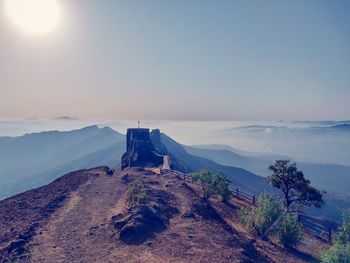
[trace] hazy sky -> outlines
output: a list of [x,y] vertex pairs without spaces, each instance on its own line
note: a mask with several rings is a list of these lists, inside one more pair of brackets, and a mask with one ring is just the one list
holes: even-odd
[[4,10],[4,0],[0,4],[0,118],[42,118],[66,115],[84,118],[198,120],[258,120],[299,119],[350,119],[350,1],[293,0],[289,1],[233,1],[178,0],[174,1],[132,0],[57,0],[61,8],[62,17],[58,27],[49,33],[37,35],[21,31],[8,18]]

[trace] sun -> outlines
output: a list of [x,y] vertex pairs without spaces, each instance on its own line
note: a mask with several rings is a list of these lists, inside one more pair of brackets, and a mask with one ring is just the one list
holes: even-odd
[[34,33],[43,33],[52,31],[58,24],[60,19],[60,9],[56,0],[6,0],[5,4],[6,12],[9,17],[18,27],[27,32]]

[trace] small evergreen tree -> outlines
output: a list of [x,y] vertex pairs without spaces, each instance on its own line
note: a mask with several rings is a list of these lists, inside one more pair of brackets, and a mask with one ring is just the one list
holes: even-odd
[[208,169],[206,168],[198,172],[190,174],[193,183],[194,182],[199,182],[202,188],[203,194],[203,198],[205,199],[209,199],[212,195],[216,194],[220,195],[221,199],[225,202],[229,201],[230,198],[232,194],[230,190],[229,189],[229,181],[224,173],[220,172],[216,174],[214,174]]
[[349,243],[350,241],[350,214],[347,214],[347,213],[343,215],[342,225],[339,227],[338,232],[335,237],[335,240],[342,243]]
[[207,169],[202,170],[198,179],[201,184],[203,192],[203,195],[204,199],[208,199],[216,192],[215,185],[215,181],[214,177],[212,173],[209,169],[205,168]]
[[277,236],[280,242],[286,247],[291,247],[289,248],[295,247],[300,243],[302,236],[301,230],[301,226],[298,222],[298,221],[297,217],[291,215],[291,214],[287,213],[286,214],[280,222],[277,228]]
[[264,237],[266,231],[269,229],[282,213],[282,209],[281,202],[277,199],[272,198],[269,194],[264,193],[259,197],[255,211],[255,219],[254,221],[256,230],[261,237]]
[[334,239],[333,243],[329,249],[324,252],[321,256],[322,262],[327,263],[350,263],[350,215],[346,214],[343,218],[343,222],[341,226],[339,227],[338,232],[334,237]]
[[229,189],[229,181],[224,173],[220,172],[215,176],[215,187],[223,202],[228,202],[230,199],[232,195],[232,193]]
[[253,231],[263,239],[267,238],[268,233],[266,232],[275,222],[280,216],[282,212],[282,205],[280,200],[272,198],[269,194],[263,193],[258,199],[256,207],[241,209],[238,216],[243,224],[245,224],[249,231]]

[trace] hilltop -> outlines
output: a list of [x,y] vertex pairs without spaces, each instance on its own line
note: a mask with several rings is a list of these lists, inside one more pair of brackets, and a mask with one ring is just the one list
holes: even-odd
[[[203,201],[195,186],[188,182],[184,182],[180,176],[171,172],[159,175],[146,170],[134,168],[107,176],[106,166],[70,173],[45,186],[11,197],[0,202],[0,257],[4,263],[16,260],[20,262],[188,262],[278,262],[283,258],[284,262],[303,262],[305,255],[293,255],[278,245],[254,239],[240,228],[235,215],[238,208],[236,202],[226,205],[214,199],[209,202]],[[147,210],[129,210],[127,200],[127,191],[133,181],[138,178],[144,179],[152,213]]]

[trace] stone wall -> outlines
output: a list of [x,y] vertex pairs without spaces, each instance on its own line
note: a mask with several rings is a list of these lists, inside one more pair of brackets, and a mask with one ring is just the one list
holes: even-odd
[[163,164],[163,155],[158,152],[155,148],[150,138],[150,134],[149,129],[141,128],[129,128],[127,131],[126,152],[122,157],[122,162],[121,169],[124,169],[128,167],[157,167]]

